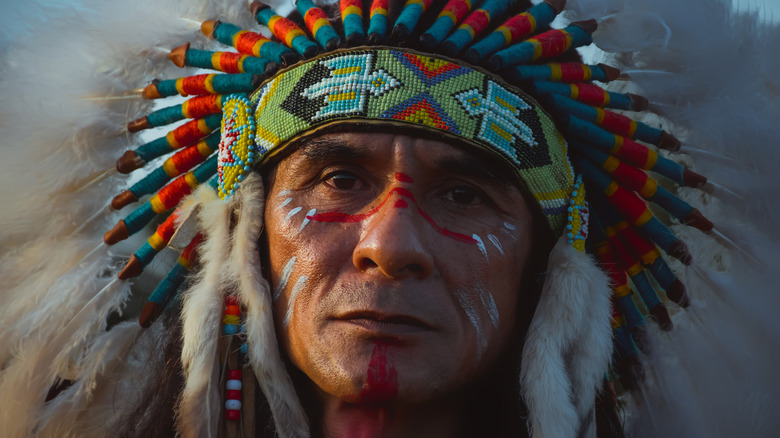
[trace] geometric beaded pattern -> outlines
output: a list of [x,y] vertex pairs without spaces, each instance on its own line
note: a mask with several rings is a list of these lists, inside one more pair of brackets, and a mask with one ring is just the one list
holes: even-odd
[[280,147],[312,134],[316,129],[337,124],[363,123],[392,126],[396,130],[400,123],[416,129],[431,130],[492,152],[511,164],[537,201],[555,235],[561,235],[566,224],[568,204],[574,181],[574,173],[567,157],[567,144],[551,119],[529,95],[488,72],[440,56],[403,49],[374,46],[338,50],[309,59],[279,72],[254,92],[251,98],[256,120],[255,140],[257,165],[278,151]]
[[589,207],[587,202],[585,189],[581,175],[577,175],[567,210],[567,215],[566,235],[568,243],[574,248],[581,252],[585,252],[585,244],[588,233]]
[[218,161],[218,194],[223,199],[232,194],[239,187],[239,183],[243,180],[245,173],[251,171],[256,155],[256,148],[254,140],[255,134],[255,118],[251,103],[246,95],[237,94],[229,97],[224,105],[223,112],[223,118],[221,127],[222,137],[219,144]]

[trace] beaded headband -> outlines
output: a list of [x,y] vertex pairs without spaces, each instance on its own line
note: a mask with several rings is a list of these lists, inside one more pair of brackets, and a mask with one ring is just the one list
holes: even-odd
[[[143,97],[194,96],[183,104],[161,109],[127,125],[131,133],[192,118],[163,137],[126,152],[117,162],[117,169],[126,174],[165,154],[174,153],[162,165],[112,200],[117,210],[147,195],[152,196],[105,235],[105,242],[111,245],[142,229],[156,217],[176,207],[196,186],[208,182],[223,198],[231,195],[245,175],[281,146],[320,127],[335,123],[401,123],[452,135],[494,153],[513,164],[537,200],[551,228],[577,248],[596,255],[613,284],[613,328],[618,359],[623,362],[635,360],[647,323],[643,314],[650,313],[665,331],[673,326],[658,290],[683,307],[689,304],[685,288],[663,258],[661,251],[688,264],[692,261],[685,244],[651,212],[647,202],[656,204],[673,218],[706,232],[714,226],[697,211],[645,173],[651,170],[679,186],[700,187],[707,179],[656,153],[656,148],[678,151],[681,142],[668,133],[617,112],[645,111],[649,102],[640,96],[607,91],[595,83],[616,80],[621,73],[608,66],[559,61],[571,50],[590,43],[595,21],[573,23],[562,30],[548,28],[564,2],[549,0],[524,11],[514,11],[508,0],[484,0],[476,9],[469,0],[450,0],[437,12],[432,9],[433,0],[406,0],[394,22],[390,19],[388,0],[373,0],[365,16],[362,0],[340,0],[341,26],[334,27],[325,12],[309,0],[296,1],[304,28],[256,1],[251,8],[254,18],[273,33],[274,40],[218,20],[203,22],[202,33],[236,49],[236,53],[195,50],[188,43],[171,51],[171,59],[179,66],[211,69],[222,72],[154,82],[144,89]],[[149,326],[176,294],[200,240],[196,235],[175,268],[151,296],[141,316],[141,325]],[[118,278],[136,277],[174,235],[178,213],[174,210],[130,260]]]
[[[553,122],[532,98],[517,88],[508,86],[497,77],[446,59],[391,48],[358,48],[343,50],[308,61],[278,74],[254,93],[251,99],[232,98],[226,107],[222,141],[219,152],[218,173],[218,189],[221,197],[229,197],[239,186],[239,182],[255,163],[259,163],[289,141],[318,127],[340,123],[368,122],[374,124],[409,125],[448,134],[497,153],[514,166],[539,204],[551,228],[560,236],[566,221],[566,211],[574,179],[565,144]],[[252,112],[254,121],[247,119]],[[241,133],[240,127],[250,128]]]

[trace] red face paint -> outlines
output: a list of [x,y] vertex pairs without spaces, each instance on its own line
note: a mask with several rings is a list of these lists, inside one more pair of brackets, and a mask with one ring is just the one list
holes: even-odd
[[397,397],[398,389],[397,373],[392,363],[388,363],[387,356],[387,344],[383,342],[376,342],[373,350],[371,359],[368,368],[366,381],[361,392],[361,397],[362,401],[370,403],[379,403],[393,401]]
[[[310,221],[325,222],[350,223],[360,222],[370,217],[380,210],[390,197],[392,195],[396,193],[400,196],[409,199],[415,206],[419,214],[440,234],[458,241],[471,244],[477,244],[476,240],[470,236],[452,231],[438,225],[417,203],[412,192],[405,188],[397,187],[391,190],[383,201],[377,206],[373,208],[367,213],[354,215],[337,212],[318,213],[307,217]],[[405,208],[408,206],[405,200],[399,199],[394,206],[396,208]]]
[[413,178],[403,173],[395,173],[395,179],[398,181],[403,182],[414,183]]

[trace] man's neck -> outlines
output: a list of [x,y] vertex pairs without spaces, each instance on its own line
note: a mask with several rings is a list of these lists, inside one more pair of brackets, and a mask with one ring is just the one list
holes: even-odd
[[439,403],[434,406],[419,406],[400,408],[377,404],[352,404],[333,398],[328,398],[323,406],[321,431],[323,438],[352,438],[439,437],[456,437],[460,428],[460,416],[457,407],[445,402]]

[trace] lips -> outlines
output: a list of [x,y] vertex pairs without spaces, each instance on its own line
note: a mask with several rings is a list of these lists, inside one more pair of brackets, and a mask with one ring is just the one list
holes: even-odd
[[332,319],[337,321],[351,324],[368,331],[378,334],[392,334],[390,335],[409,333],[424,331],[430,331],[434,329],[431,325],[420,319],[412,316],[400,314],[391,314],[373,311],[351,311],[346,313],[339,315]]

